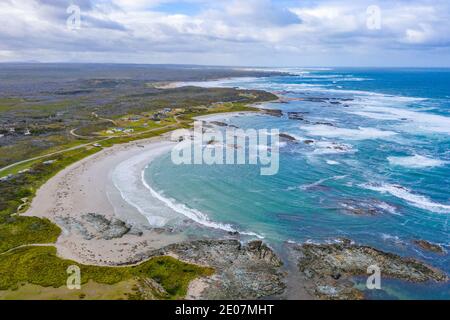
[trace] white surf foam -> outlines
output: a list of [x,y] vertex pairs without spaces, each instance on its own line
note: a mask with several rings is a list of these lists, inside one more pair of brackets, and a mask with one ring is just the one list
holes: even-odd
[[376,129],[377,128],[360,127],[357,129],[353,129],[334,127],[329,126],[325,125],[307,125],[299,127],[306,131],[311,135],[316,136],[320,136],[330,138],[337,138],[353,140],[381,139],[393,136],[397,134],[396,132]]
[[327,141],[321,140],[323,141],[316,141],[312,144],[316,147],[315,148],[313,152],[314,155],[340,154],[349,153],[353,153],[357,152],[357,150],[353,148],[353,146],[349,144],[339,143],[331,141]]
[[[309,184],[302,185],[298,187],[297,188],[301,190],[307,190],[311,188],[313,188],[320,185],[325,182],[331,180],[335,180],[335,181],[343,179],[347,177],[346,175],[343,175],[339,176],[335,176],[321,179],[313,183]],[[291,187],[290,190],[293,190]]]
[[359,186],[371,190],[377,191],[381,193],[388,193],[407,202],[411,205],[422,209],[437,213],[450,213],[450,205],[441,204],[441,203],[434,202],[425,196],[413,193],[412,191],[404,187],[403,186],[385,183],[380,185],[368,184],[363,184]]
[[432,132],[450,134],[450,117],[423,112],[423,109],[417,111],[408,109],[404,107],[386,107],[381,103],[378,105],[375,104],[371,105],[363,105],[357,110],[347,110],[346,112],[373,119],[380,120],[390,120],[403,121],[404,123],[400,125],[400,127],[409,131],[419,132]]
[[446,162],[438,159],[435,159],[419,155],[413,155],[415,156],[397,157],[392,157],[392,156],[387,158],[390,164],[393,165],[401,166],[411,168],[422,168],[431,167],[442,166],[446,164]]
[[381,201],[376,203],[376,206],[381,209],[395,215],[402,215],[398,213],[396,208],[393,206],[387,203]]
[[171,220],[175,218],[175,214],[171,212],[155,201],[149,201],[146,190],[140,185],[139,168],[141,163],[145,163],[152,160],[153,158],[170,150],[171,145],[162,145],[161,147],[147,151],[147,150],[124,161],[115,167],[111,174],[112,183],[119,192],[121,196],[125,201],[136,209],[146,218],[151,226],[156,227],[161,227],[165,225]]

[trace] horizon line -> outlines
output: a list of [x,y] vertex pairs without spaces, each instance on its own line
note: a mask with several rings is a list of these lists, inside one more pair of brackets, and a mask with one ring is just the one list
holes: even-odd
[[86,65],[90,64],[99,65],[123,65],[146,66],[185,66],[202,67],[225,68],[257,68],[261,69],[274,68],[286,69],[289,68],[363,68],[380,69],[384,68],[397,69],[450,69],[450,66],[397,66],[393,65],[379,66],[373,66],[363,65],[359,66],[331,65],[325,65],[303,66],[299,65],[293,66],[261,66],[241,65],[242,66],[231,65],[198,64],[167,63],[149,63],[127,62],[68,62],[70,61],[62,62],[51,62],[29,61],[0,61],[0,65],[11,64],[45,65],[56,64]]

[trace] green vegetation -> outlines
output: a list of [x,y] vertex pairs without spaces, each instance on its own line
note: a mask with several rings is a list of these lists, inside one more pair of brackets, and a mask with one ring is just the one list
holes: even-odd
[[23,100],[19,98],[0,98],[0,112],[8,111],[12,110],[18,105],[24,101],[25,100]]
[[164,292],[152,292],[157,298],[166,299],[176,299],[183,298],[186,294],[190,281],[201,276],[208,276],[213,273],[213,269],[185,263],[171,257],[155,257],[136,266],[124,267],[104,267],[83,265],[74,261],[62,259],[56,256],[56,249],[52,247],[29,247],[18,249],[0,256],[0,290],[18,289],[20,284],[25,282],[45,287],[52,287],[57,288],[66,285],[67,277],[67,268],[72,265],[80,266],[81,276],[81,284],[85,284],[91,280],[97,283],[113,285],[126,280],[151,278],[163,288]]
[[68,165],[96,152],[100,149],[97,148],[82,148],[51,157],[52,163],[44,164],[45,159],[31,167],[30,171],[20,174],[14,176],[10,179],[0,183],[0,253],[16,247],[28,244],[51,243],[55,242],[61,231],[58,227],[47,220],[34,217],[27,217],[16,215],[18,207],[22,206],[22,212],[26,207],[30,200],[34,195],[37,189],[51,177]]
[[[0,183],[0,217],[7,216],[16,213],[17,208],[23,203],[22,199],[27,198],[29,199],[33,197],[37,189],[50,178],[68,165],[73,163],[100,150],[99,148],[85,147],[56,155],[51,157],[42,159],[41,161],[31,166],[29,171],[16,175],[9,179]],[[52,161],[49,163],[45,164],[46,161]]]
[[54,243],[57,239],[61,232],[60,228],[46,219],[42,219],[35,217],[7,216],[5,217],[0,217],[0,252],[5,252],[16,247],[32,243],[40,244],[41,243]]

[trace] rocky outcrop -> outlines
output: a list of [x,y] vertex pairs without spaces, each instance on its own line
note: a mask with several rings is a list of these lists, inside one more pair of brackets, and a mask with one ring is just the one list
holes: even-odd
[[349,214],[361,216],[376,216],[384,214],[392,214],[392,210],[396,210],[398,208],[393,205],[380,201],[376,199],[348,199],[343,201],[340,204],[344,212]]
[[272,116],[279,117],[283,116],[283,114],[282,110],[276,109],[261,109],[261,112],[268,115]]
[[288,134],[284,133],[280,133],[279,136],[279,137],[281,141],[290,142],[296,142],[297,140],[296,138]]
[[252,241],[245,245],[236,240],[200,240],[196,241],[174,244],[156,251],[151,255],[172,255],[184,261],[197,264],[213,267],[217,272],[213,276],[205,280],[207,285],[201,294],[201,299],[253,299],[260,298],[280,293],[285,289],[284,278],[284,274],[280,272],[281,261],[273,251],[261,241]]
[[210,123],[217,126],[223,127],[227,127],[228,125],[227,123],[216,121],[211,121]]
[[422,249],[428,251],[436,253],[441,254],[445,253],[444,249],[439,245],[437,244],[435,244],[425,240],[414,240],[413,243]]
[[318,298],[327,299],[360,299],[364,298],[363,293],[355,288],[351,280],[352,276],[368,276],[368,267],[375,266],[380,269],[382,277],[394,278],[414,282],[436,281],[437,282],[448,281],[447,275],[442,272],[414,259],[402,257],[391,253],[387,253],[368,246],[357,245],[344,238],[340,243],[326,244],[311,244],[295,245],[293,248],[293,253],[298,260],[298,270],[311,280],[312,285],[308,290]]
[[324,122],[318,121],[319,122],[314,122],[314,125],[322,125],[334,127],[335,125],[332,123],[328,122]]
[[130,234],[139,236],[142,235],[142,231],[137,229],[123,221],[115,218],[108,219],[104,215],[96,213],[87,213],[82,216],[80,220],[72,217],[59,217],[56,222],[64,229],[70,232],[80,235],[86,240],[97,239],[111,240],[121,238],[126,234]]
[[288,118],[292,120],[302,120],[300,121],[304,120],[304,114],[306,113],[300,112],[288,112]]

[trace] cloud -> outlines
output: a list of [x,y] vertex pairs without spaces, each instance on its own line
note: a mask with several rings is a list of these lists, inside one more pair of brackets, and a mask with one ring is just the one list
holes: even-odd
[[[381,1],[366,0],[347,2],[330,0],[316,1],[232,0],[228,1],[188,0],[72,0],[81,10],[81,30],[71,30],[66,27],[68,1],[32,0],[0,0],[0,61],[21,60],[119,62],[170,63],[189,63],[265,65],[313,65],[380,64],[421,64],[432,63],[450,66],[450,4],[445,0]],[[367,27],[367,6],[376,4],[380,9],[381,29],[371,29]],[[197,10],[185,10],[191,7]]]

